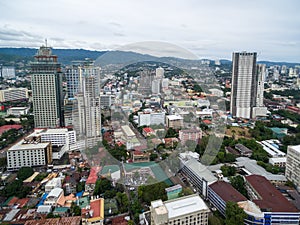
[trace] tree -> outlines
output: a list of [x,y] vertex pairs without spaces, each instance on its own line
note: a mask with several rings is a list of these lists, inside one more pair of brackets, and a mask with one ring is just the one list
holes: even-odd
[[108,191],[112,189],[112,186],[111,181],[105,178],[101,178],[101,179],[96,181],[96,183],[94,191],[94,195],[99,195],[105,193],[105,191]]
[[81,216],[81,209],[77,204],[76,206],[75,202],[72,202],[70,210],[71,214],[71,215],[76,216]]
[[244,220],[247,216],[247,215],[243,210],[243,209],[238,206],[237,203],[228,201],[226,204],[225,216],[226,218],[226,225],[239,225],[244,224]]
[[228,166],[225,165],[221,166],[221,168],[222,172],[225,177],[234,176],[236,172],[236,168],[232,166]]
[[124,213],[128,211],[129,203],[128,197],[127,197],[126,193],[124,193],[118,192],[116,195],[116,199],[118,203],[119,207],[120,213]]
[[246,197],[248,197],[248,194],[246,189],[245,188],[245,182],[242,176],[238,175],[238,176],[228,178],[230,179],[230,181],[231,185],[243,195]]
[[85,183],[83,182],[78,182],[78,184],[76,186],[76,192],[80,192],[85,190]]
[[29,167],[21,167],[17,173],[17,178],[22,181],[26,179],[31,176],[34,172],[33,168]]
[[152,184],[145,186],[143,185],[138,187],[138,197],[144,202],[148,204],[150,204],[151,201],[158,199],[167,200],[167,196],[165,190],[168,186],[165,182],[160,182]]

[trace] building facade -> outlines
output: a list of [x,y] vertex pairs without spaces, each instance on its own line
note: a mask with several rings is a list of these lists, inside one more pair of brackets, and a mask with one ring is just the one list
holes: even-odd
[[[231,94],[231,100],[230,111],[233,117],[239,117],[248,119],[253,118],[253,108],[256,106],[258,101],[260,103],[263,92],[261,94],[261,90],[263,85],[263,81],[258,81],[256,61],[257,57],[257,53],[253,53],[243,52],[239,53],[233,53],[232,62],[232,71]],[[262,72],[262,68],[260,67],[261,74],[260,79],[263,79]],[[259,91],[258,90],[258,86],[260,87]],[[259,99],[257,94],[258,94],[259,93]]]
[[27,99],[29,98],[28,93],[28,89],[26,88],[7,88],[9,89],[0,90],[0,102],[14,101],[19,100]]
[[300,145],[296,145],[298,146],[288,146],[286,164],[286,169],[285,174],[286,178],[294,183],[299,191],[300,191]]
[[179,224],[192,225],[196,224],[203,225],[208,225],[208,218],[210,211],[204,201],[196,194],[192,195],[170,200],[164,202],[161,200],[152,201],[150,206],[151,216],[151,224],[158,225],[172,225]]
[[30,139],[27,140],[25,139],[12,146],[12,147],[7,150],[7,170],[9,171],[13,171],[17,170],[22,167],[44,166],[52,163],[52,148],[51,143],[47,142],[48,143],[40,143],[40,142],[36,140]]
[[35,127],[38,128],[51,128],[60,127],[64,126],[63,99],[62,84],[62,75],[60,65],[57,61],[57,56],[53,55],[50,47],[41,46],[35,57],[35,61],[31,65],[31,82],[32,90],[33,108]]

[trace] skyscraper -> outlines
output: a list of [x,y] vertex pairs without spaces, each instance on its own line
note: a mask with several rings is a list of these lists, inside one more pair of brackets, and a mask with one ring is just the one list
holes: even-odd
[[249,118],[253,118],[253,109],[256,105],[257,99],[257,70],[256,63],[257,53],[252,53],[243,52],[239,53],[233,53],[232,68],[231,96],[231,100],[230,111],[233,117]]
[[99,141],[101,133],[101,119],[100,96],[100,68],[94,66],[91,62],[79,67],[79,76],[80,80],[79,87],[79,92],[74,96],[77,100],[78,118],[78,124],[75,125],[75,127],[79,136],[84,137],[87,141],[87,147],[95,144]]
[[52,54],[52,48],[45,46],[40,47],[40,48],[35,56],[35,61],[31,65],[31,83],[32,87],[33,107],[34,119],[36,128],[51,128],[60,127],[64,126],[63,103],[62,80],[62,75],[60,65],[57,61],[57,56]]

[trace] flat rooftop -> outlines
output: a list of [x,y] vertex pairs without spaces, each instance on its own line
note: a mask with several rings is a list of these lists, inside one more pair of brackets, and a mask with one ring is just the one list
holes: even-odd
[[19,141],[17,144],[16,144],[12,146],[12,147],[8,149],[8,151],[23,150],[32,149],[30,150],[35,149],[43,149],[47,147],[50,143],[49,142],[41,143],[24,143],[24,140]]
[[257,192],[260,197],[260,199],[254,199],[253,202],[259,206],[262,211],[279,212],[299,212],[294,205],[290,202],[264,177],[259,175],[250,175],[245,177],[248,184]]
[[167,208],[168,212],[169,219],[175,218],[184,215],[196,212],[202,210],[209,210],[209,209],[203,200],[197,195],[191,195],[189,196],[172,200],[164,202],[165,207]]

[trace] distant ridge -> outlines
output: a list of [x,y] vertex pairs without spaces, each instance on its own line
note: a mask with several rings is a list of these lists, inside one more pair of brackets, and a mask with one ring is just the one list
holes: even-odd
[[[53,48],[53,54],[57,55],[60,63],[65,64],[69,64],[73,61],[80,60],[84,60],[85,58],[89,58],[95,60],[100,56],[108,52],[106,51],[102,51],[79,49],[59,49]],[[38,49],[32,48],[9,48],[0,48],[0,63],[9,63],[10,61],[21,60],[29,61],[33,60],[33,57],[36,53]],[[118,51],[119,60],[127,61],[127,56],[131,59],[149,60],[153,60],[158,59],[158,57],[131,52],[122,52]],[[296,65],[300,65],[300,63],[283,62],[263,61],[258,61],[258,63],[262,63],[268,66],[278,65],[280,66],[285,65],[289,67],[293,67]],[[231,64],[231,60],[224,59],[220,59],[221,64]],[[164,60],[172,60],[176,59],[171,57],[170,58],[164,56]],[[182,62],[185,61],[187,62],[192,60],[187,60],[181,59]],[[109,59],[108,54],[105,58]],[[209,60],[213,63],[214,63],[214,60]]]

